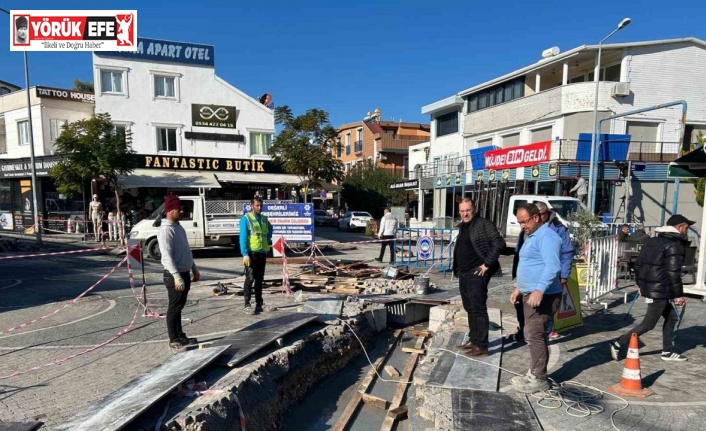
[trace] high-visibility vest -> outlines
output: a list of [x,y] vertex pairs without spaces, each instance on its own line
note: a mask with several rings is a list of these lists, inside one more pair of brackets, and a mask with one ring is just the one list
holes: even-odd
[[268,233],[268,221],[266,216],[261,215],[261,220],[259,223],[254,213],[250,212],[246,216],[249,223],[249,248],[251,252],[267,253],[270,248],[267,241]]

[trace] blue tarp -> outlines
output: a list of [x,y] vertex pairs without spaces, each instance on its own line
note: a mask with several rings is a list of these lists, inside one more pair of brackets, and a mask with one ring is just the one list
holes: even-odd
[[500,147],[494,146],[488,146],[469,150],[472,168],[474,171],[479,170],[483,170],[485,163],[484,155],[486,152],[501,149]]
[[[615,134],[600,134],[599,139],[601,142],[598,157],[598,162],[615,161],[626,161],[627,159],[631,135]],[[592,137],[592,133],[580,133],[578,139],[576,158],[577,161],[590,161],[591,143]]]

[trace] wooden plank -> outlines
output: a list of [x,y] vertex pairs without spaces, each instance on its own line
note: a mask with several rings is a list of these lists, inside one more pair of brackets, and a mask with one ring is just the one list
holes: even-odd
[[362,400],[365,404],[369,404],[374,406],[383,410],[387,410],[387,400],[367,393],[362,393]]
[[116,431],[124,428],[136,417],[210,363],[226,350],[229,346],[221,346],[207,349],[196,349],[173,355],[163,364],[156,367],[125,385],[115,392],[83,410],[69,421],[54,429],[56,431]]
[[399,420],[404,419],[407,417],[408,411],[408,407],[406,406],[400,406],[400,407],[393,409],[389,410],[387,414],[387,417],[391,417],[395,420]]
[[[412,353],[408,359],[402,373],[402,375],[395,393],[390,403],[390,407],[381,427],[381,431],[391,431],[397,420],[397,418],[389,412],[400,407],[410,381],[419,356],[419,353]],[[419,336],[415,344],[415,348],[420,350],[423,346],[425,338],[424,336]]]
[[429,337],[431,336],[431,332],[426,330],[411,330],[410,332],[412,335],[419,336]]
[[386,353],[381,357],[377,359],[364,378],[343,412],[334,425],[331,430],[334,431],[343,431],[347,426],[362,401],[362,394],[366,393],[372,384],[377,373],[379,373],[383,363],[392,351],[403,333],[401,330],[397,330],[393,333],[393,337],[388,346]]
[[400,376],[400,374],[398,370],[392,366],[391,365],[387,365],[384,367],[384,371],[392,378],[399,378]]
[[404,352],[408,353],[425,354],[426,350],[425,349],[411,348],[407,347],[403,347],[402,350]]

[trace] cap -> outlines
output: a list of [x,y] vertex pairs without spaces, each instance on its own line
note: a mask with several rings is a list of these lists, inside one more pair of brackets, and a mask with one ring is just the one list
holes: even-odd
[[28,26],[28,21],[27,17],[23,16],[22,16],[15,18],[15,24],[17,29],[22,28],[27,28]]
[[181,205],[179,197],[173,195],[172,195],[165,197],[164,210],[167,213],[173,210],[179,210]]
[[667,220],[667,225],[672,226],[676,226],[683,223],[687,223],[690,226],[696,223],[694,222],[696,221],[692,221],[680,214],[676,214],[672,216]]

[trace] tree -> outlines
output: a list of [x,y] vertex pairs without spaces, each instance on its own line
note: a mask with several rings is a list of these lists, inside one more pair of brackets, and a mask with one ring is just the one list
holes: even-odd
[[337,134],[335,129],[330,125],[328,112],[318,109],[310,109],[303,115],[295,117],[288,106],[284,105],[275,109],[275,123],[281,125],[282,129],[275,139],[269,151],[275,163],[280,164],[287,173],[297,176],[306,188],[319,186],[324,182],[340,181],[343,176],[342,163],[331,155],[337,140]]
[[[706,179],[702,178],[698,178],[694,180],[694,191],[697,204],[702,207],[704,206],[704,194],[706,187]],[[697,139],[698,147],[703,149],[706,144],[706,136],[703,135],[702,131],[699,131],[696,138]],[[696,148],[692,148],[693,151]]]
[[61,133],[55,142],[56,154],[62,158],[50,171],[60,192],[69,195],[79,195],[83,192],[86,182],[93,180],[105,179],[114,190],[118,209],[120,210],[119,177],[131,173],[136,167],[135,152],[130,148],[131,136],[115,129],[108,114],[99,114],[89,119],[82,119],[64,126]]
[[79,79],[75,79],[73,82],[73,89],[77,91],[87,92],[90,93],[94,93],[94,85],[92,82],[88,81],[82,81]]
[[343,182],[342,197],[350,207],[363,211],[369,211],[373,217],[378,218],[382,216],[383,210],[386,206],[393,206],[406,205],[406,200],[405,191],[397,190],[390,190],[390,184],[394,182],[402,180],[401,176],[396,175],[385,169],[378,166],[370,161],[365,161],[362,167],[354,169],[347,175]]

